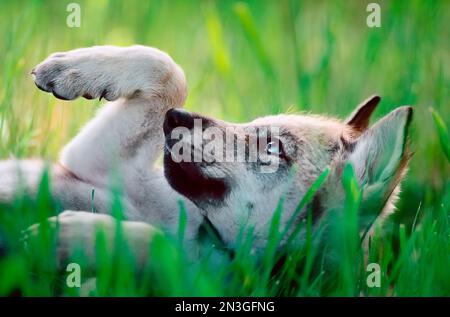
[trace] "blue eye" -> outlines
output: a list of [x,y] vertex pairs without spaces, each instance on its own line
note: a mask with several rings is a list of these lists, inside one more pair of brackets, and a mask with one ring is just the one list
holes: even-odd
[[280,142],[276,142],[272,141],[273,142],[269,142],[266,146],[266,149],[265,149],[268,154],[277,155],[283,155]]

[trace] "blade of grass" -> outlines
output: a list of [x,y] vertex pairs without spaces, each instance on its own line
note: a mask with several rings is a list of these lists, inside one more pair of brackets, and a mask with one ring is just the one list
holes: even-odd
[[429,110],[431,112],[437,131],[438,134],[441,147],[448,161],[450,162],[450,143],[449,132],[443,120],[439,114],[436,110],[430,107]]

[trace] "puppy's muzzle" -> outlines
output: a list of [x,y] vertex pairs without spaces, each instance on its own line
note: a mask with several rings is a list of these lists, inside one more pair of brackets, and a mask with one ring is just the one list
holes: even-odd
[[166,136],[170,135],[173,129],[177,128],[182,127],[189,129],[193,129],[194,125],[194,117],[189,112],[179,109],[171,109],[166,112],[165,119],[163,125],[163,131]]

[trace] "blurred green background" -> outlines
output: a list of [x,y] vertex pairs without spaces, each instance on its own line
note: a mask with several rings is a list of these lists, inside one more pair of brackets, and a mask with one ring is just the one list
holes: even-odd
[[[399,105],[413,105],[415,111],[411,137],[414,155],[399,204],[399,214],[414,215],[419,208],[425,213],[435,207],[448,209],[450,205],[450,167],[443,150],[448,139],[440,140],[429,107],[434,108],[448,128],[450,121],[449,91],[450,83],[450,1],[375,1],[381,5],[381,28],[369,28],[366,24],[368,1],[264,1],[180,1],[97,0],[93,1],[14,1],[0,0],[0,158],[17,157],[42,157],[55,159],[60,149],[94,113],[101,103],[82,99],[71,102],[62,101],[36,89],[29,71],[51,53],[87,46],[108,44],[119,45],[143,44],[156,47],[169,53],[185,71],[190,86],[186,107],[190,110],[232,121],[247,121],[262,115],[283,112],[314,112],[345,118],[359,102],[375,92],[383,98],[374,117],[379,118]],[[81,28],[68,28],[66,5],[71,2],[79,3],[81,8]]]

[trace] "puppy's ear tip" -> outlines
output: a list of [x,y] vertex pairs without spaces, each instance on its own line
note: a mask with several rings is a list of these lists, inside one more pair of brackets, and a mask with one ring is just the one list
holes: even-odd
[[374,102],[379,103],[381,99],[381,98],[378,94],[374,94],[372,95],[367,98],[365,103],[372,102]]
[[370,118],[376,107],[380,103],[381,97],[375,94],[369,97],[362,102],[350,116],[346,123],[357,131],[362,132],[367,129],[369,124]]
[[370,96],[367,99],[361,103],[361,106],[370,106],[374,108],[376,107],[381,100],[381,98],[378,94],[374,94]]
[[414,113],[414,108],[411,106],[405,106],[408,112],[408,119],[411,120]]
[[405,106],[404,106],[410,114],[411,115],[412,115],[414,111],[414,107],[409,105]]
[[408,105],[409,106],[402,106],[397,109],[397,110],[402,112],[406,116],[405,125],[406,127],[410,127],[409,126],[412,120],[414,112],[414,108],[413,107]]
[[407,117],[407,122],[411,121],[414,112],[414,108],[412,106],[406,105],[404,106],[399,107],[393,111],[401,115],[403,115]]
[[414,108],[413,106],[409,105],[404,105],[399,107],[396,109],[400,109],[404,111],[412,112]]

